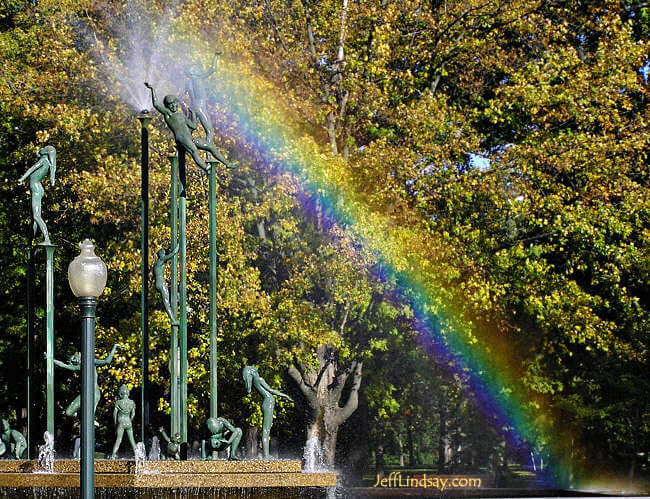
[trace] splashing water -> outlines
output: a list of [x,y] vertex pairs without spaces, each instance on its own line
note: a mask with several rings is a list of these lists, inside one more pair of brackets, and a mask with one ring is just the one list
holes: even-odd
[[154,460],[160,460],[161,452],[159,440],[157,436],[153,436],[150,450],[148,459],[151,461]]
[[47,430],[44,434],[44,445],[39,446],[39,452],[38,459],[42,472],[49,473],[54,473],[54,437]]
[[144,82],[149,82],[154,86],[160,99],[166,94],[181,94],[184,88],[183,67],[179,61],[189,62],[187,54],[191,53],[189,47],[177,40],[173,41],[172,32],[174,17],[173,12],[179,1],[174,1],[160,18],[155,21],[151,19],[152,13],[143,14],[135,8],[127,8],[126,24],[118,28],[126,50],[114,51],[101,42],[95,33],[95,42],[96,54],[103,70],[122,100],[136,111],[149,110],[152,106],[150,91],[144,86]]
[[75,437],[74,445],[73,458],[78,459],[80,458],[80,443],[81,441],[79,437],[77,437],[76,439]]
[[136,444],[135,455],[135,470],[136,474],[140,474],[144,472],[146,461],[146,450],[145,446],[143,442],[139,442]]
[[304,471],[312,473],[323,472],[326,470],[322,449],[318,437],[315,436],[308,439],[305,445],[303,454],[304,466]]

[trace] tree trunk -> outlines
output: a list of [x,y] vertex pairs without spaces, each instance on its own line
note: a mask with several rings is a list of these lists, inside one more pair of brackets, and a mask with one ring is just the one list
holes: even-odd
[[[362,361],[353,361],[349,369],[341,369],[336,361],[333,348],[327,344],[317,351],[318,366],[312,369],[302,366],[292,366],[289,370],[289,375],[295,380],[309,405],[311,413],[311,420],[307,429],[307,439],[317,437],[321,446],[325,462],[329,466],[333,466],[335,462],[336,444],[339,427],[351,416],[358,406],[358,394],[362,377]],[[352,386],[346,402],[342,408],[339,404],[343,389],[350,374],[352,374]]]
[[404,445],[401,433],[398,433],[397,438],[399,449],[399,459],[400,467],[404,468],[405,464],[405,458]]
[[449,422],[446,407],[447,406],[441,405],[439,409],[439,428],[438,451],[438,473],[443,473],[447,471],[448,466],[451,456],[451,445],[449,433]]
[[412,422],[412,418],[409,413],[407,420],[407,434],[408,442],[407,440],[409,459],[409,466],[414,467],[416,466],[416,462],[414,448],[413,429]]

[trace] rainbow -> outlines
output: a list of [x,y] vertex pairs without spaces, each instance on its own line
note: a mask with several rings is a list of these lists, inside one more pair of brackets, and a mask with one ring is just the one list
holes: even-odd
[[[507,359],[491,362],[484,348],[480,348],[470,332],[462,329],[448,305],[444,304],[432,289],[436,283],[426,282],[413,268],[418,256],[404,254],[405,243],[410,238],[406,230],[393,227],[379,216],[369,216],[366,206],[351,190],[341,183],[344,179],[335,169],[327,166],[341,160],[329,154],[323,154],[310,138],[291,130],[287,124],[294,120],[278,107],[278,96],[267,93],[260,95],[254,92],[255,85],[246,85],[252,75],[241,76],[233,69],[223,74],[215,90],[218,106],[228,111],[223,116],[225,122],[232,123],[249,148],[253,147],[258,158],[283,168],[299,182],[305,194],[302,198],[306,212],[313,212],[312,200],[316,197],[329,221],[346,227],[354,232],[381,260],[383,272],[375,277],[396,286],[396,295],[414,310],[420,345],[436,362],[462,375],[482,412],[495,420],[495,424],[514,447],[522,447],[541,440],[549,443],[548,430],[534,421],[523,395],[511,392],[509,387],[516,386],[506,367]],[[557,460],[547,471],[543,479],[548,486],[558,486],[560,478]],[[229,107],[232,102],[251,104],[246,106]],[[269,109],[262,106],[264,102],[273,103]],[[496,348],[501,354],[504,348]]]
[[[290,123],[295,123],[290,107],[284,104],[276,88],[262,77],[244,59],[220,61],[214,95],[216,99],[213,121],[224,137],[237,137],[236,147],[241,148],[260,161],[281,169],[292,176],[303,191],[301,198],[306,212],[313,211],[312,199],[317,199],[330,222],[350,229],[382,263],[382,273],[374,277],[392,285],[397,296],[413,308],[420,347],[439,364],[463,376],[479,408],[510,443],[519,448],[541,441],[546,443],[549,461],[544,480],[548,486],[558,486],[562,480],[559,470],[568,466],[560,460],[562,445],[553,445],[549,414],[533,414],[543,412],[517,388],[513,357],[506,345],[490,344],[490,349],[480,344],[467,324],[438,291],[443,286],[429,266],[426,278],[420,270],[426,265],[413,250],[424,242],[412,229],[393,226],[388,218],[370,211],[360,196],[355,194],[347,183],[341,158],[323,152],[313,138],[292,128]],[[208,54],[209,50],[190,36],[176,33],[186,51],[190,47],[193,53]],[[497,333],[490,335],[493,341]]]

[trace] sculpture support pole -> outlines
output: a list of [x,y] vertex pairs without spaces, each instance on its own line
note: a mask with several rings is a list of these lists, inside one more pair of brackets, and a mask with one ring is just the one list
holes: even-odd
[[47,431],[54,437],[54,275],[53,270],[54,246],[49,244],[42,244],[46,250],[46,374],[47,396]]
[[187,324],[187,280],[186,257],[186,157],[185,150],[182,145],[177,145],[179,160],[179,178],[180,184],[179,211],[179,235],[180,295],[180,328],[179,332],[180,352],[180,430],[182,442],[187,442]]
[[[178,341],[179,325],[172,325],[171,334],[170,357],[170,372],[171,376],[170,385],[170,390],[171,422],[170,432],[172,436],[180,432],[179,417],[179,404]],[[175,248],[178,244],[178,168],[178,156],[174,155],[169,157],[171,168],[170,211],[171,241],[171,248]],[[178,258],[175,254],[171,261],[170,304],[174,313],[178,318]]]
[[26,406],[27,414],[27,459],[31,459],[32,446],[31,437],[33,435],[31,405],[32,407],[32,386],[35,380],[34,360],[33,356],[34,348],[34,252],[34,248],[30,242],[28,253],[27,286],[27,394],[27,402]]
[[141,358],[141,441],[146,443],[146,432],[149,421],[149,335],[148,314],[149,310],[148,291],[149,270],[148,266],[149,212],[149,196],[148,192],[149,176],[149,157],[148,152],[149,132],[148,127],[151,117],[148,113],[143,111],[137,117],[141,124],[141,227],[141,327],[142,335]]
[[216,309],[217,267],[216,238],[216,169],[217,161],[209,162],[210,167],[209,176],[209,256],[210,262],[209,271],[210,275],[209,288],[209,314],[210,336],[209,342],[210,350],[210,418],[217,418],[218,411],[217,366],[217,332]]
[[94,378],[94,344],[95,314],[97,299],[92,297],[80,297],[79,302],[81,311],[82,323],[81,382],[82,380],[81,402],[81,499],[94,498]]

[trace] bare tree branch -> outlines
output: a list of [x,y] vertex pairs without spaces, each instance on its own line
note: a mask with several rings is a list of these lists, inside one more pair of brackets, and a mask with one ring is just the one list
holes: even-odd
[[314,390],[305,381],[300,371],[294,366],[289,366],[288,373],[293,380],[297,383],[299,388],[308,401],[311,407],[314,408],[316,407],[316,395]]
[[362,370],[363,362],[357,361],[354,367],[353,384],[345,406],[338,411],[337,417],[337,421],[340,425],[351,416],[358,407],[359,393],[362,377]]

